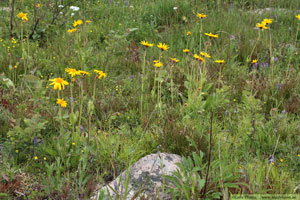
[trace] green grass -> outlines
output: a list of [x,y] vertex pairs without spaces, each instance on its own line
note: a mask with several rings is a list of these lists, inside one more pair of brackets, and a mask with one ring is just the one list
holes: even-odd
[[[13,17],[13,29],[10,34],[10,12],[0,11],[1,20],[0,81],[0,170],[5,175],[0,178],[0,195],[8,194],[12,198],[20,195],[17,191],[24,193],[23,198],[38,199],[45,197],[56,199],[89,198],[96,185],[110,182],[129,166],[143,156],[157,151],[174,153],[187,157],[203,152],[202,175],[206,174],[209,167],[206,189],[198,188],[199,193],[212,198],[229,194],[285,193],[299,193],[300,161],[299,137],[300,87],[299,81],[300,67],[299,36],[297,31],[300,22],[295,16],[299,14],[300,2],[289,0],[268,1],[264,0],[240,1],[133,0],[127,5],[122,1],[99,1],[93,0],[76,1],[70,5],[79,6],[80,10],[71,15],[72,11],[65,6],[52,24],[53,17],[58,13],[55,1],[36,1],[41,5],[38,9],[28,0],[15,3],[15,13]],[[58,95],[48,79],[60,77],[70,83],[58,96],[67,100],[67,108],[61,108],[56,102]],[[64,68],[68,67],[90,72],[89,76],[75,76],[74,83]],[[258,30],[254,27],[265,18],[274,19],[269,30]],[[194,59],[193,54],[199,54],[201,49],[212,56],[201,63]],[[82,19],[84,23],[73,33],[67,33],[73,26],[73,20]],[[176,197],[183,199],[193,199],[193,194],[186,195],[183,188],[181,192],[172,193]],[[162,52],[156,46],[160,41],[170,46],[169,50]],[[94,69],[101,70],[107,74],[107,78],[97,79]],[[20,12],[28,13],[28,21],[24,23],[16,15]],[[207,14],[207,18],[202,19],[203,32],[201,33],[201,20],[196,17],[197,12]],[[271,12],[260,14],[255,13],[258,9],[277,8]],[[156,44],[147,49],[139,43],[143,40]],[[160,60],[164,65],[160,68],[154,68],[152,60]],[[218,33],[218,38],[210,39],[203,33]],[[173,64],[168,57],[176,57],[181,62]],[[1,7],[9,7],[11,2],[0,2]],[[183,48],[191,49],[189,55],[182,52]],[[226,60],[224,64],[214,63],[218,59]],[[258,65],[250,64],[253,59],[258,59]],[[40,20],[34,30],[35,18]],[[274,156],[274,162],[269,164],[270,156]],[[190,173],[191,165],[183,169]],[[15,38],[16,43],[12,42],[11,35]],[[64,5],[68,5],[71,1],[66,0]],[[194,160],[194,166],[200,165]],[[87,25],[86,20],[93,21]]]

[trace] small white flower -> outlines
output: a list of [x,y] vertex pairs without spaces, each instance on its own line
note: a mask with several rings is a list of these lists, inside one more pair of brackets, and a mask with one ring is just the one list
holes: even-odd
[[71,16],[74,16],[74,13],[71,13]]
[[65,6],[61,5],[58,5],[59,8],[63,8]]
[[173,7],[173,11],[174,9],[175,11],[179,8],[177,7]]
[[80,8],[76,6],[70,6],[70,9],[74,11],[78,11]]
[[63,12],[60,12],[60,14],[63,14]]

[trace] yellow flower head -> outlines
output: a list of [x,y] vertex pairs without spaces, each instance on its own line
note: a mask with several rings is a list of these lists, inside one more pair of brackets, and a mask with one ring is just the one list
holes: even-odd
[[160,61],[157,60],[153,60],[153,63],[158,63]]
[[262,30],[267,29],[268,29],[266,26],[266,24],[262,22],[263,23],[258,23],[257,22],[256,27]]
[[263,24],[267,25],[272,23],[273,20],[271,19],[265,19],[262,21],[262,25]]
[[46,162],[47,158],[46,157],[43,158]]
[[40,6],[40,3],[39,3],[34,6],[37,8],[41,7]]
[[38,160],[38,157],[36,156],[34,156],[34,160]]
[[299,21],[300,19],[300,15],[299,13],[296,17]]
[[71,33],[75,32],[77,29],[75,28],[71,29],[68,29],[68,32]]
[[64,99],[64,98],[61,99],[57,98],[57,104],[61,105],[61,107],[66,107],[67,105],[67,103]]
[[209,36],[211,38],[218,38],[218,34],[212,34],[211,32],[209,33],[205,33],[205,35]]
[[201,19],[206,18],[208,16],[206,14],[198,13],[197,12],[197,17]]
[[175,58],[171,58],[170,56],[170,60],[174,63],[178,63],[179,61],[179,60]]
[[284,161],[281,157],[280,160],[280,162],[283,162]]
[[75,20],[73,23],[73,27],[76,27],[84,23],[83,22],[82,20]]
[[211,57],[208,53],[204,52],[200,52],[200,56],[201,55],[207,58],[211,58]]
[[95,71],[98,75],[97,78],[99,79],[106,78],[107,74],[100,70],[94,70],[94,73]]
[[191,32],[189,30],[187,33],[187,36],[191,35]]
[[204,58],[203,58],[196,54],[194,54],[194,58],[200,62],[205,62]]
[[154,44],[153,43],[149,43],[146,41],[141,41],[140,44],[146,47],[146,48],[154,46]]
[[85,22],[88,24],[92,22],[91,20],[86,20]]
[[81,72],[76,70],[77,69],[71,68],[66,68],[65,71],[68,72],[69,76],[70,74],[72,78],[73,77],[77,75],[81,75]]
[[159,68],[163,66],[164,65],[160,62],[158,62],[153,65],[158,68]]
[[165,51],[169,49],[168,45],[167,45],[164,43],[160,43],[156,46],[163,51]]
[[253,59],[251,63],[254,64],[258,62],[257,58],[256,60],[255,58],[254,61]]
[[188,49],[183,49],[184,54],[185,53],[189,53],[190,50]]
[[56,78],[52,79],[49,79],[49,81],[53,82],[49,85],[53,85],[55,87],[52,89],[56,90],[59,89],[60,91],[62,87],[64,91],[65,87],[65,85],[69,85],[69,83],[61,78]]
[[88,75],[89,77],[90,73],[82,70],[77,71],[81,73],[80,74],[84,76],[87,75]]
[[19,12],[21,13],[18,13],[17,17],[21,19],[22,19],[23,23],[24,22],[28,21],[27,14],[28,13]]
[[226,62],[223,60],[215,60],[215,63],[218,63],[221,64]]
[[17,153],[20,151],[18,149],[14,151]]

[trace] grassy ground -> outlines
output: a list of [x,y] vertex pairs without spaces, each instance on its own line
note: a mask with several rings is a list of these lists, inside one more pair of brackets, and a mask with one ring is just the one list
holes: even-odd
[[[231,194],[284,194],[299,193],[300,163],[300,121],[299,117],[300,105],[300,58],[298,47],[300,20],[296,18],[300,2],[291,0],[261,1],[162,0],[105,1],[101,0],[63,1],[64,7],[59,6],[61,2],[53,0],[30,1],[24,0],[15,2],[14,14],[0,9],[0,34],[2,47],[0,51],[0,169],[2,173],[0,179],[0,198],[43,199],[87,199],[96,186],[110,181],[142,156],[158,151],[173,153],[192,158],[190,163],[199,174],[195,185],[191,179],[188,188],[194,187],[194,191],[177,184],[176,191],[169,189],[175,199],[221,198]],[[50,81],[56,78],[61,78],[69,83],[64,90],[55,90]],[[89,75],[76,75],[72,77],[66,72],[66,68],[87,71]],[[264,19],[272,19],[272,23],[267,25],[268,29],[261,30],[255,26]],[[161,42],[167,44],[170,48],[163,52],[156,45]],[[141,44],[144,39],[155,46],[147,48]],[[66,100],[66,107],[57,104],[57,98]],[[11,2],[0,1],[1,7],[11,7]],[[20,12],[27,13],[28,20],[17,17]],[[155,68],[153,60],[158,60],[164,66]],[[204,62],[196,60],[194,54],[204,57]],[[188,163],[182,170],[192,174]],[[210,38],[205,33],[218,34],[218,38]],[[78,6],[80,11],[72,11],[69,6]],[[75,20],[82,20],[82,24],[74,27]],[[205,18],[198,18],[197,13],[207,14]],[[200,55],[200,51],[208,53],[210,58]],[[274,8],[270,11],[258,12],[265,8]],[[93,70],[101,70],[104,74],[98,74]],[[180,61],[176,63],[169,58],[176,58]],[[189,49],[189,53],[184,53],[182,49]],[[221,64],[215,60],[225,60]]]

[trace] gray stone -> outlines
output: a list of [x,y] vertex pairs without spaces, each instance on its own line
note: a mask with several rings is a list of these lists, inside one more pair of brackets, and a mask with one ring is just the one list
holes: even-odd
[[262,9],[258,9],[251,11],[249,11],[253,14],[255,14],[262,15],[266,13],[279,14],[286,14],[295,13],[299,11],[300,10],[294,11],[288,9],[280,8],[264,8]]
[[[154,199],[158,196],[165,200],[172,198],[161,190],[163,185],[165,185],[168,183],[162,175],[172,175],[172,172],[176,171],[178,168],[176,164],[182,161],[181,157],[177,155],[173,154],[161,153],[154,154],[148,155],[142,158],[130,167],[128,172],[125,171],[120,175],[113,181],[106,186],[97,191],[97,195],[92,198],[94,200],[98,200],[100,196],[101,190],[105,195],[104,199],[110,199],[109,196],[113,199],[118,199],[115,192],[123,197],[123,200],[126,195],[126,199],[130,200],[134,197],[138,197],[135,199]],[[128,188],[126,193],[125,191],[125,183],[128,179]],[[128,176],[125,175],[128,174]]]
[[10,12],[11,10],[11,8],[9,7],[0,7],[0,10]]

